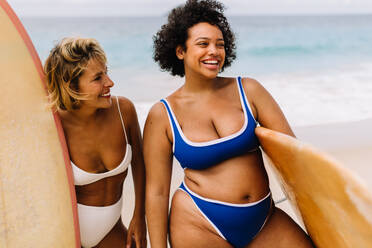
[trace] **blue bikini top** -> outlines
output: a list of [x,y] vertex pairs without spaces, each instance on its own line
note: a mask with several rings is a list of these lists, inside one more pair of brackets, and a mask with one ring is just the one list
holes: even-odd
[[190,168],[190,169],[199,170],[205,169],[229,159],[258,149],[259,143],[254,131],[256,127],[256,122],[253,116],[242,85],[240,76],[237,81],[241,103],[245,118],[243,126],[238,132],[225,137],[205,142],[193,142],[187,139],[183,133],[178,122],[175,117],[170,105],[165,98],[160,101],[165,105],[171,125],[173,136],[173,153],[181,165],[183,169]]

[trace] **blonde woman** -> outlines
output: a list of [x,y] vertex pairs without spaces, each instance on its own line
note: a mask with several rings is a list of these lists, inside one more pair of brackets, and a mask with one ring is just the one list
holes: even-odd
[[[136,113],[133,103],[125,97],[112,97],[109,90],[115,85],[107,74],[106,55],[97,41],[93,39],[75,38],[65,38],[53,48],[45,62],[44,69],[47,81],[47,86],[53,107],[60,115],[70,155],[77,198],[80,229],[82,247],[98,247],[102,248],[121,247],[146,247],[146,226],[144,216],[144,192],[145,176],[142,149],[142,141]],[[135,195],[135,210],[128,229],[122,224],[121,217],[122,204],[124,199],[122,195],[123,185],[130,163],[132,167]]]

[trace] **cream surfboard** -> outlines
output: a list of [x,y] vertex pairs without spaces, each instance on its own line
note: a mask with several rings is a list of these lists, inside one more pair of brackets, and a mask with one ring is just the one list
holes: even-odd
[[76,202],[69,159],[61,125],[57,115],[53,114],[48,105],[41,64],[37,54],[26,32],[21,23],[5,0],[0,0],[0,80],[1,86],[0,109],[0,248],[36,247],[40,248],[61,247],[80,247]]
[[348,170],[332,158],[311,146],[291,137],[259,126],[256,131],[262,147],[271,162],[274,171],[283,187],[285,193],[307,230],[317,247],[321,248],[336,247],[340,248],[349,247],[372,247],[372,196],[365,186]]

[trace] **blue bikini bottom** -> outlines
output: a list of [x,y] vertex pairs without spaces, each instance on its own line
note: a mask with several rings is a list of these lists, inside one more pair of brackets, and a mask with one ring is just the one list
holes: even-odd
[[263,227],[268,217],[272,202],[271,193],[269,192],[267,196],[260,200],[255,202],[244,204],[235,204],[213,200],[202,197],[189,189],[184,182],[178,187],[189,195],[199,210],[210,223],[221,237],[226,240],[235,247],[244,247],[253,240],[253,239],[260,231]]

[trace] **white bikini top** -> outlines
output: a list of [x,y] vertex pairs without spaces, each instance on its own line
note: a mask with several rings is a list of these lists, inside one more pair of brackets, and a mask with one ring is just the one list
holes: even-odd
[[72,169],[73,170],[74,182],[75,185],[86,185],[95,182],[104,178],[105,178],[117,175],[125,171],[128,167],[131,161],[132,157],[132,150],[127,138],[125,127],[121,112],[120,110],[118,98],[116,97],[118,109],[126,141],[127,144],[126,149],[125,155],[122,161],[118,166],[111,170],[106,172],[100,173],[93,173],[87,172],[83,170],[78,167],[71,161]]

